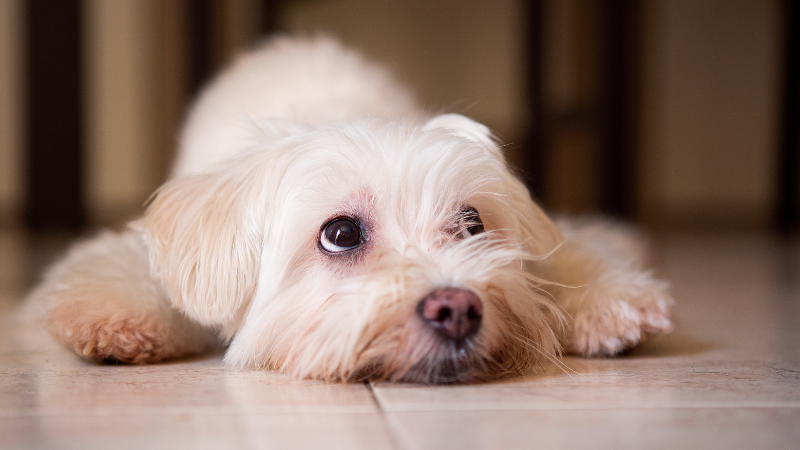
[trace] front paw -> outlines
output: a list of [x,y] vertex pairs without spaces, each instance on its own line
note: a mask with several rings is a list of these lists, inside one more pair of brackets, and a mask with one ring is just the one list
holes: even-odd
[[606,286],[602,284],[588,291],[585,306],[574,313],[571,328],[565,340],[565,350],[570,353],[585,356],[612,356],[636,346],[657,335],[670,333],[674,327],[671,317],[671,309],[674,301],[668,292],[668,287],[666,283],[648,278],[647,280],[624,285]]
[[[118,302],[111,301],[113,294],[98,292],[89,294],[81,292],[82,299],[76,300],[66,294],[49,311],[46,317],[46,325],[53,336],[82,357],[98,362],[119,362],[131,364],[153,363],[174,357],[177,353],[163,319],[154,314],[131,311]],[[102,302],[97,297],[102,297]]]

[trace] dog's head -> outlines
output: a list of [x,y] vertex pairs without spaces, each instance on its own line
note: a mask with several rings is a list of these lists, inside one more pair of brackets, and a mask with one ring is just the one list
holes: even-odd
[[525,187],[509,172],[501,153],[484,126],[458,115],[441,115],[421,124],[372,120],[355,121],[314,130],[295,130],[282,138],[253,146],[204,174],[180,177],[165,184],[154,197],[141,223],[147,234],[153,270],[162,280],[174,303],[202,324],[218,327],[232,341],[225,360],[233,366],[278,368],[301,377],[347,380],[368,377],[431,383],[485,379],[532,368],[540,357],[556,353],[559,347],[551,325],[561,317],[525,266],[553,252],[560,240],[555,227],[531,199]]

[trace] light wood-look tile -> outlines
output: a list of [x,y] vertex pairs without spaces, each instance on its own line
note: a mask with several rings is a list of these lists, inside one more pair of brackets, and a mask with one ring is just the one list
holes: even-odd
[[590,410],[577,409],[509,411],[478,411],[391,413],[389,418],[397,429],[403,430],[403,447],[409,449],[455,449],[462,450],[485,449],[532,449],[565,450],[588,449],[596,450],[639,449],[720,449],[793,449],[800,440],[800,432],[797,426],[800,408],[785,408],[637,409]]
[[383,409],[392,412],[427,411],[469,411],[594,409],[598,410],[642,408],[672,408],[791,407],[800,408],[800,364],[756,361],[717,362],[665,361],[628,361],[621,363],[599,361],[585,362],[566,359],[567,363],[580,374],[551,374],[479,385],[431,387],[380,384],[374,388]]
[[442,386],[339,384],[294,380],[279,373],[230,371],[221,365],[221,354],[153,366],[101,366],[83,361],[58,346],[29,323],[31,310],[16,309],[39,261],[26,254],[29,241],[0,232],[0,375],[0,448],[60,449],[117,448],[233,449],[262,448],[476,449],[487,448],[725,448],[800,448],[800,250],[757,236],[721,236],[668,237],[659,241],[655,251],[658,273],[673,282],[679,328],[670,336],[658,338],[623,357],[608,359],[563,358],[567,371],[548,364],[546,373],[476,385]]
[[171,450],[188,449],[339,449],[343,450],[358,449],[370,450],[392,448],[392,443],[381,415],[373,413],[252,413],[240,414],[206,413],[200,411],[188,413],[171,413],[140,415],[93,415],[19,416],[0,419],[0,448],[41,450],[46,449],[68,450],[105,449],[133,450],[162,448]]

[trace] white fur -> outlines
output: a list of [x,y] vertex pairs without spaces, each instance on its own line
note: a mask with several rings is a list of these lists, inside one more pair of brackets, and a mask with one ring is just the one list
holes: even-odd
[[225,159],[240,149],[241,145],[258,145],[268,138],[324,125],[336,121],[369,116],[387,118],[414,118],[423,116],[409,91],[396,84],[382,67],[367,62],[355,52],[345,49],[334,41],[326,39],[303,40],[282,38],[273,40],[255,51],[240,55],[229,70],[222,73],[201,94],[191,110],[181,136],[181,142],[173,177],[204,172],[211,164]]
[[[234,367],[278,369],[302,377],[349,380],[367,377],[420,382],[472,381],[531,371],[542,358],[554,358],[563,348],[582,355],[611,355],[636,345],[651,335],[671,331],[667,286],[642,269],[643,254],[634,238],[609,224],[552,223],[510,171],[487,128],[461,115],[447,114],[426,119],[408,92],[380,69],[328,39],[297,40],[282,37],[244,55],[203,92],[186,122],[174,176],[157,191],[144,216],[131,224],[131,230],[101,236],[77,247],[51,271],[34,295],[48,306],[47,325],[60,340],[89,358],[147,362],[199,352],[213,345],[213,332],[230,344],[224,362]],[[415,311],[420,300],[435,289],[449,287],[470,290],[484,305],[481,328],[461,346],[440,338]],[[151,317],[173,344],[161,354],[136,358],[97,350],[98,336],[109,316]],[[321,226],[336,216],[357,217],[368,239],[357,251],[331,256],[317,248]],[[454,235],[461,208],[476,207],[487,232],[464,238]],[[52,313],[69,309],[69,317]]]

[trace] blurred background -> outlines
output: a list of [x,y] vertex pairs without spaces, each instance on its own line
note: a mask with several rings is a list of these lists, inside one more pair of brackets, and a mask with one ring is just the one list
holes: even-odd
[[270,33],[330,34],[392,68],[430,112],[460,112],[487,124],[506,144],[506,154],[542,204],[554,212],[610,214],[655,230],[796,232],[800,201],[798,143],[799,124],[798,6],[787,0],[532,0],[282,0],[0,0],[0,228],[30,230],[82,230],[100,225],[118,225],[142,212],[145,199],[164,181],[174,155],[177,131],[186,107],[202,83],[236,55]]

